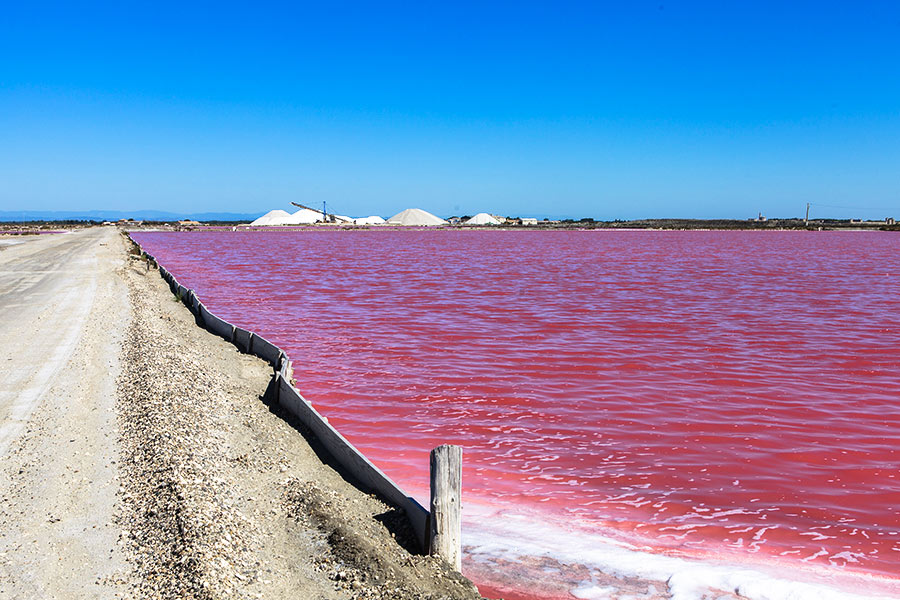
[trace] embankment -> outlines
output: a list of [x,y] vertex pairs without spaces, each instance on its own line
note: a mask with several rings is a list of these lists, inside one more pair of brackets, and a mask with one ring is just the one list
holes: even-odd
[[273,379],[272,365],[197,326],[197,322],[216,323],[199,301],[176,284],[166,286],[151,260],[134,253],[125,274],[134,316],[126,334],[118,395],[122,448],[121,526],[141,597],[392,598],[480,598],[472,584],[440,561],[419,554],[420,537],[401,508],[370,493],[372,481],[358,480],[346,467],[346,457],[336,461],[327,432],[314,431],[278,403],[293,389],[285,378],[287,363],[262,340],[218,324],[220,332],[248,350],[255,349],[274,362],[281,375]]

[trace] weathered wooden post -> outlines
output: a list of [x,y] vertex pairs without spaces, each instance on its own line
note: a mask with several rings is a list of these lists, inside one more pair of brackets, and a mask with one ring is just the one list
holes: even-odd
[[287,356],[282,353],[280,357],[281,366],[280,370],[282,378],[284,378],[288,384],[292,384],[293,374],[292,362],[288,360]]
[[453,445],[442,445],[432,450],[430,456],[430,519],[429,554],[443,558],[456,571],[461,571],[461,479],[462,447]]

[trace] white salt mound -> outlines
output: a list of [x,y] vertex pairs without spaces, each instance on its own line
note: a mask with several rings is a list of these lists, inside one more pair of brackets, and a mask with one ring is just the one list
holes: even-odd
[[290,215],[288,224],[293,225],[314,224],[323,220],[321,213],[308,209],[302,208],[291,215]]
[[281,225],[286,220],[290,219],[291,215],[284,210],[276,209],[269,212],[253,221],[250,225],[253,226],[266,226]]
[[464,222],[463,225],[500,225],[501,223],[498,219],[487,213],[482,212],[477,214]]
[[387,223],[392,225],[411,226],[428,226],[447,225],[446,221],[426,211],[416,208],[410,208],[399,213],[388,219]]
[[372,216],[356,218],[353,220],[356,225],[372,225],[381,224],[385,223],[385,219],[379,216],[374,215]]
[[250,226],[280,226],[303,225],[316,223],[323,220],[321,214],[316,211],[305,209],[301,209],[292,214],[280,209],[276,209],[269,212],[252,222]]

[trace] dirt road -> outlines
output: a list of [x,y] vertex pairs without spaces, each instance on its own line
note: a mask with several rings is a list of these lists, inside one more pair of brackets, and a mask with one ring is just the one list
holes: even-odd
[[113,523],[118,474],[115,403],[121,339],[131,317],[122,272],[124,258],[119,233],[110,227],[63,234],[17,238],[18,245],[0,245],[0,442],[0,598],[112,598],[123,591],[128,571],[124,555],[117,543],[119,531]]

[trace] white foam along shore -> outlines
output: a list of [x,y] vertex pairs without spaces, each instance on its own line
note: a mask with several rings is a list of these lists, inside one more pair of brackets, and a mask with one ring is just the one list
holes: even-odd
[[[546,558],[556,562],[568,573],[591,573],[590,578],[567,581],[569,595],[590,600],[626,598],[671,598],[675,600],[697,600],[719,597],[723,591],[727,598],[746,598],[750,600],[883,600],[900,598],[895,591],[900,581],[821,567],[802,568],[794,564],[773,565],[771,571],[760,566],[716,561],[697,560],[658,554],[605,536],[601,533],[595,535],[556,524],[543,515],[517,513],[466,502],[464,508],[463,539],[464,551],[472,561],[490,571],[492,562],[540,563],[546,572]],[[628,581],[631,590],[638,580],[648,592],[637,595],[616,589],[615,580]]]

